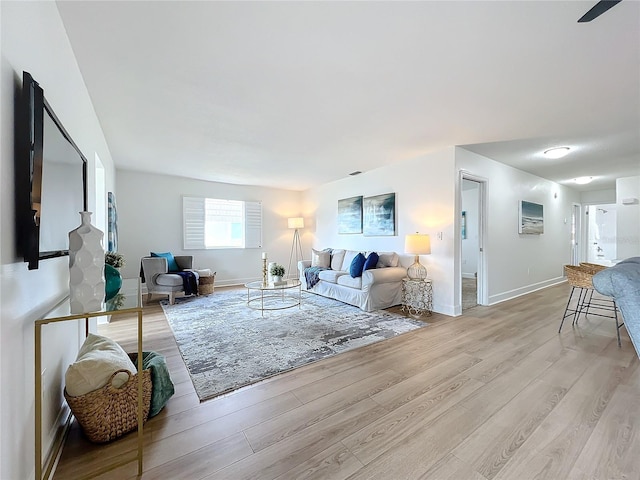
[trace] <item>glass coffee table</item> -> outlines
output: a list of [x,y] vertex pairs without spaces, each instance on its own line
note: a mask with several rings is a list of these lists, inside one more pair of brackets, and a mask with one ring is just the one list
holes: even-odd
[[[292,279],[276,285],[268,283],[266,285],[261,281],[250,282],[245,284],[247,291],[247,305],[253,309],[260,310],[264,317],[264,311],[286,309],[301,305],[301,282],[297,279]],[[297,288],[297,296],[294,290]],[[255,295],[251,294],[255,291]]]

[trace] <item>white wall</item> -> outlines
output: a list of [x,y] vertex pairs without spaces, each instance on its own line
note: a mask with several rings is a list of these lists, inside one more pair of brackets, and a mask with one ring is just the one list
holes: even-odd
[[[114,173],[112,160],[63,26],[55,2],[0,2],[1,61],[0,68],[0,93],[2,100],[0,115],[0,279],[0,386],[0,479],[29,479],[34,473],[34,390],[33,353],[34,335],[33,322],[68,293],[68,261],[66,257],[42,261],[38,270],[28,271],[26,264],[17,256],[15,246],[14,206],[14,102],[17,86],[21,85],[23,70],[29,71],[43,88],[48,101],[65,127],[88,160],[88,179],[94,178],[93,154],[97,151],[105,164],[108,186],[113,188]],[[44,417],[45,445],[50,441],[57,417],[63,404],[62,389],[64,371],[77,352],[78,330],[77,326],[47,326],[43,360],[46,369]],[[94,205],[94,185],[90,183],[88,194],[90,210]]]
[[[303,238],[307,245],[317,248],[331,247],[367,251],[395,251],[400,254],[402,265],[409,266],[413,261],[413,256],[403,254],[405,235],[417,232],[430,234],[432,255],[422,256],[420,260],[427,268],[429,277],[433,280],[434,301],[434,311],[453,315],[454,307],[453,261],[454,249],[454,203],[455,193],[454,148],[450,148],[376,169],[353,177],[349,177],[308,190],[305,194],[305,217],[315,218],[315,225],[305,231]],[[370,196],[392,192],[396,193],[396,236],[367,237],[361,234],[340,235],[337,231],[337,200],[359,195]],[[442,240],[437,236],[442,233]],[[311,252],[305,252],[306,257]]]
[[[621,260],[635,256],[640,256],[640,205],[637,201],[640,201],[640,176],[620,178],[616,180],[617,210],[617,258]],[[627,205],[622,204],[623,199],[634,198],[636,203]]]
[[[564,264],[571,263],[571,222],[572,202],[580,202],[580,193],[574,190],[535,176],[458,147],[455,154],[456,168],[487,179],[487,237],[485,241],[485,252],[487,260],[489,304],[496,303],[562,281]],[[544,205],[544,235],[518,235],[518,204],[520,199]],[[455,267],[460,272],[460,264]]]
[[[159,252],[170,251],[175,254],[194,255],[194,268],[209,268],[217,272],[215,285],[239,284],[260,279],[262,275],[261,252],[267,252],[270,261],[275,261],[288,267],[294,231],[287,228],[287,218],[301,216],[301,192],[261,187],[235,185],[144,173],[117,169],[118,194],[116,198],[118,212],[119,252],[124,255],[127,263],[122,271],[124,278],[137,277],[140,269],[140,258],[147,255],[152,251]],[[250,249],[183,250],[182,195],[249,201],[261,201],[263,212],[263,248]],[[302,244],[306,247],[303,229]],[[312,222],[305,218],[305,225]]]
[[615,203],[616,199],[616,189],[607,189],[605,190],[601,190],[585,191],[580,193],[580,203],[583,205],[589,205],[602,204]]

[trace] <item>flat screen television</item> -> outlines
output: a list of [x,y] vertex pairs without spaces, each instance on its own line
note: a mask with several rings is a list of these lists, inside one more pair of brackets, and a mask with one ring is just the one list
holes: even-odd
[[17,249],[30,269],[37,269],[41,260],[68,255],[68,233],[80,224],[79,211],[87,211],[87,161],[59,120],[45,98],[43,90],[28,72],[23,72],[23,82],[16,110],[15,186]]

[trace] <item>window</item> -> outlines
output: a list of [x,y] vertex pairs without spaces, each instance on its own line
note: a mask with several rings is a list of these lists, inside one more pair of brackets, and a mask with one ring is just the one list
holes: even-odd
[[259,248],[262,244],[262,207],[260,202],[247,202],[243,201],[183,196],[183,221],[184,249],[247,248]]

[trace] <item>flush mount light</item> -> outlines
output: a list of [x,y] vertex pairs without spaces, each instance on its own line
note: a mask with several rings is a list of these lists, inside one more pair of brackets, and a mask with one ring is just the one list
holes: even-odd
[[556,147],[547,150],[543,152],[544,156],[548,157],[546,158],[557,159],[563,157],[569,153],[570,149],[569,147]]
[[574,182],[581,185],[590,183],[593,179],[593,177],[589,176],[587,177],[579,177],[574,179]]

